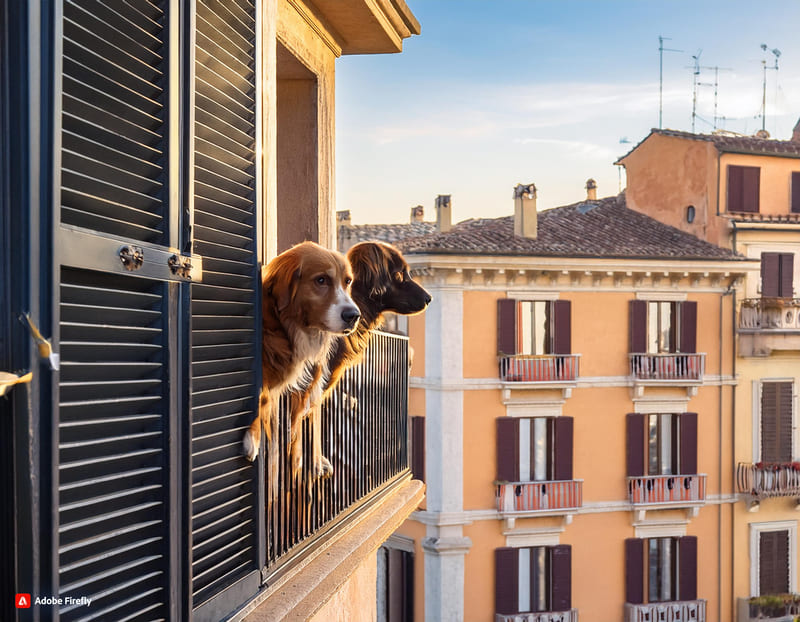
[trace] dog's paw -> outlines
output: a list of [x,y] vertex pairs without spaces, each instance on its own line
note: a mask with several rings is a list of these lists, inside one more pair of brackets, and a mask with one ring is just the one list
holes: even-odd
[[249,430],[245,432],[242,443],[242,448],[243,454],[246,459],[251,462],[255,461],[258,454],[259,449],[258,445],[254,444]]
[[329,460],[323,456],[319,456],[314,465],[314,470],[313,474],[315,478],[325,479],[332,476],[334,471],[333,467]]
[[298,477],[302,470],[303,464],[303,457],[302,452],[293,445],[291,449],[291,456],[292,474],[295,478]]

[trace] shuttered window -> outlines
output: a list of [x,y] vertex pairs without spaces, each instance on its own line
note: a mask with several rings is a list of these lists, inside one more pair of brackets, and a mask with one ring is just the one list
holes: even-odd
[[411,466],[413,478],[425,482],[425,417],[419,416],[410,417],[411,421]]
[[761,253],[761,291],[762,297],[793,298],[793,275],[794,253]]
[[632,300],[629,306],[629,345],[631,353],[646,353],[650,354],[667,353],[696,353],[697,317],[697,305],[696,301],[667,302]]
[[760,459],[764,462],[790,462],[793,456],[792,439],[793,392],[793,382],[761,382],[761,452]]
[[510,299],[500,299],[498,303],[498,353],[505,355],[523,354],[528,355],[571,354],[571,302],[567,300],[543,301],[521,301]]
[[495,612],[504,615],[533,612],[562,612],[571,610],[571,545],[558,545],[547,547],[502,548],[495,550]]
[[533,418],[502,417],[496,420],[497,458],[497,480],[510,482],[527,481],[564,481],[573,479],[573,417]]
[[790,186],[791,190],[790,209],[791,213],[800,213],[800,172],[792,172]]
[[697,473],[697,413],[665,414],[636,414],[627,414],[626,422],[627,452],[627,473],[629,477],[640,477],[646,475],[664,475],[693,474]]
[[759,213],[760,176],[760,167],[728,165],[727,170],[727,211],[741,213]]
[[384,622],[413,622],[414,598],[413,582],[414,570],[414,553],[383,545],[378,551],[377,611],[378,619]]
[[789,533],[786,529],[777,531],[760,531],[758,544],[759,548],[758,556],[759,569],[759,595],[778,594],[783,594],[790,591],[789,578]]
[[693,536],[642,539],[634,538],[625,540],[625,568],[626,602],[634,604],[657,602],[697,600],[697,538]]

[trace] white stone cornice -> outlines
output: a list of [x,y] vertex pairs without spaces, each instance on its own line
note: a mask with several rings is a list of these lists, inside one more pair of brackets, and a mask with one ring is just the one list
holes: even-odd
[[469,552],[472,545],[472,540],[468,537],[426,537],[421,540],[421,545],[426,554],[432,554],[440,556],[445,555],[464,555]]
[[[480,390],[535,390],[547,387],[541,383],[504,382],[497,378],[466,378],[442,380],[437,378],[411,376],[410,381],[410,387],[417,389],[445,391]],[[629,376],[588,376],[579,378],[573,383],[569,383],[571,388],[626,387],[634,387],[634,380]],[[738,386],[738,376],[722,375],[704,375],[700,386]]]

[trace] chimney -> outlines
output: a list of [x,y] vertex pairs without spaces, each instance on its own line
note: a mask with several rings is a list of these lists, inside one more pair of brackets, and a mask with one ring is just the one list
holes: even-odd
[[597,201],[597,182],[591,178],[587,180],[585,187],[587,193],[586,200],[589,201]]
[[535,239],[537,234],[536,186],[532,183],[527,185],[518,184],[514,189],[514,235]]
[[451,201],[451,195],[438,195],[435,200],[436,218],[436,228],[437,232],[443,233],[450,230],[452,226]]
[[800,118],[795,126],[794,126],[791,140],[795,142],[800,142]]
[[351,218],[351,214],[350,210],[336,211],[336,220],[337,228],[343,226],[348,226],[348,227],[352,225]]
[[420,222],[424,222],[424,209],[422,205],[418,205],[411,208],[410,219],[410,223]]

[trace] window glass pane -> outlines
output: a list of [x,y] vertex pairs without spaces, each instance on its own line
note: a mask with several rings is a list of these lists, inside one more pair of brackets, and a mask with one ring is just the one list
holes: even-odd
[[519,566],[518,571],[519,580],[518,591],[518,612],[524,612],[531,611],[531,595],[530,591],[531,585],[531,564],[530,560],[531,548],[520,548],[518,554],[518,562]]
[[658,415],[649,415],[648,420],[648,475],[655,475],[659,474],[658,452],[659,445],[659,441],[658,437],[659,433],[658,420]]
[[648,540],[647,550],[648,554],[648,602],[660,602],[671,601],[675,599],[674,592],[675,583],[674,570],[674,540],[670,538],[653,538]]
[[534,354],[540,355],[549,353],[550,349],[549,344],[550,340],[549,329],[549,310],[550,304],[546,301],[538,301],[533,303],[534,310],[533,314],[534,348]]
[[659,456],[659,474],[665,475],[673,473],[672,462],[672,445],[674,441],[672,437],[672,415],[661,415],[659,418],[660,437]]
[[520,335],[519,354],[528,355],[532,354],[533,332],[532,320],[533,314],[533,302],[523,301],[519,303],[520,323],[519,321],[520,331]]
[[531,550],[534,557],[533,562],[533,569],[534,575],[533,586],[532,611],[549,611],[547,581],[548,577],[547,560],[547,547],[536,547]]
[[666,353],[674,351],[672,340],[672,303],[667,302],[659,303],[659,329],[660,333],[659,346],[659,352]]
[[528,418],[521,418],[519,421],[519,457],[520,455],[519,473],[520,481],[531,481],[531,450],[536,451],[531,446],[531,423],[532,419]]
[[548,479],[548,468],[547,470],[549,449],[547,439],[548,420],[545,418],[533,418],[534,428],[534,449],[533,447],[534,457],[533,462],[534,466],[533,481],[543,481]]
[[649,302],[647,306],[647,353],[659,353],[659,325],[658,302]]

